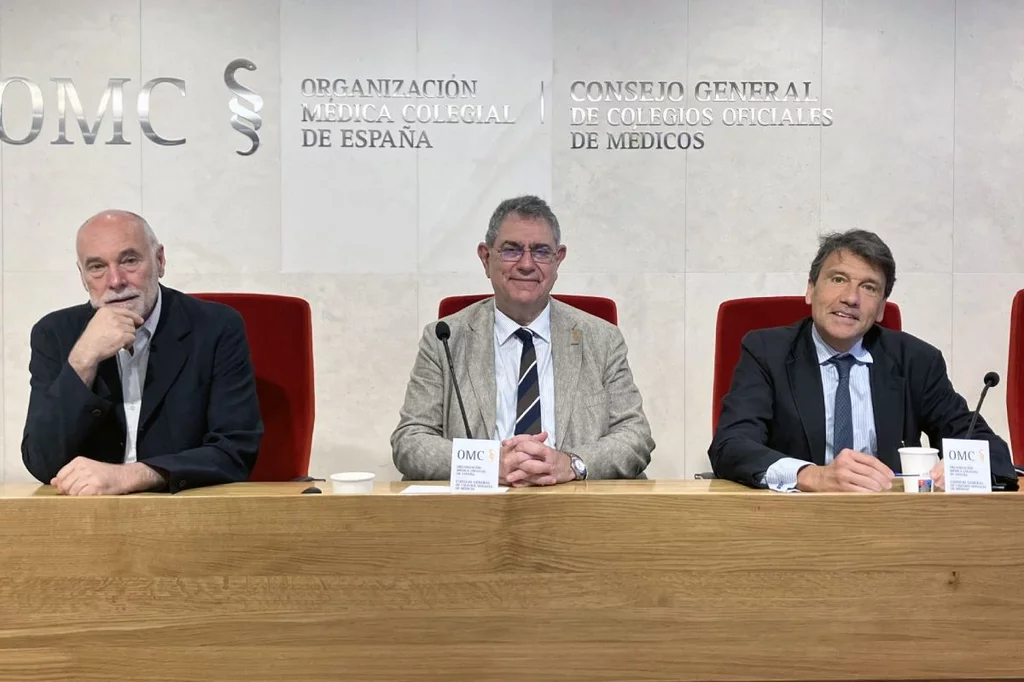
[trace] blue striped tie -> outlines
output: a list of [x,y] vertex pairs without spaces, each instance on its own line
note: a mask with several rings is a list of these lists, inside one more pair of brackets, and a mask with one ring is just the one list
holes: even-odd
[[521,362],[517,395],[517,415],[514,434],[538,434],[541,430],[541,414],[539,390],[539,375],[537,369],[536,353],[531,330],[521,328],[514,333],[522,343]]
[[852,402],[849,383],[851,368],[856,361],[851,355],[838,355],[830,358],[829,362],[836,366],[838,372],[839,380],[834,399],[834,422],[833,445],[833,456],[837,456],[845,448],[853,449],[854,445],[852,410]]

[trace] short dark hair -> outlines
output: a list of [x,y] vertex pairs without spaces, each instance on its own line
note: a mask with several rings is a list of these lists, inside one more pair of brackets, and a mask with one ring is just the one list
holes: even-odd
[[890,249],[878,235],[866,230],[855,229],[840,233],[832,233],[821,236],[819,240],[819,249],[810,267],[809,280],[812,284],[816,283],[823,263],[831,254],[840,251],[847,251],[855,255],[882,271],[885,279],[884,286],[884,297],[888,298],[892,291],[896,280],[896,270],[895,261]]
[[521,218],[528,219],[541,219],[547,222],[552,231],[556,245],[560,245],[560,228],[557,218],[547,203],[542,199],[533,195],[526,195],[503,200],[492,214],[485,237],[486,246],[494,246],[499,228],[503,221],[510,215],[514,214]]

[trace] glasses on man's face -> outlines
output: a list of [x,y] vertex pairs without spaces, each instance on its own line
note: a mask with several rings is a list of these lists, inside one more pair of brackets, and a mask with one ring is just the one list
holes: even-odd
[[523,256],[528,249],[533,261],[537,263],[549,264],[555,261],[557,250],[547,245],[536,245],[526,249],[522,245],[514,244],[506,244],[501,247],[493,250],[498,252],[502,260],[506,262],[518,262]]

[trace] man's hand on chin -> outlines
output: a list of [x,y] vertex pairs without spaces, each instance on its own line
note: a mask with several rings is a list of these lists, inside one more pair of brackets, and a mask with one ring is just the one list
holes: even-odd
[[110,464],[79,456],[64,466],[49,483],[55,487],[63,494],[71,496],[86,495],[117,495],[150,490],[163,484],[164,479],[157,471],[140,462],[125,464]]

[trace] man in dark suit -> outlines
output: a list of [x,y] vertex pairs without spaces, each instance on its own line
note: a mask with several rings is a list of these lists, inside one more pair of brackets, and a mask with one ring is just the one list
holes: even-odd
[[87,220],[77,234],[78,269],[91,302],[46,314],[31,332],[31,395],[22,443],[23,462],[38,480],[51,484],[67,495],[120,494],[150,490],[178,491],[187,488],[246,480],[254,466],[263,430],[250,355],[242,319],[234,310],[219,304],[201,301],[159,284],[165,268],[164,249],[143,217],[125,211],[106,211]]
[[[878,327],[895,281],[895,263],[890,250],[875,233],[855,230],[825,236],[811,266],[806,295],[813,316],[791,326],[753,331],[743,338],[741,355],[708,453],[716,475],[748,485],[786,491],[879,491],[890,488],[894,473],[901,470],[898,447],[920,445],[922,431],[928,435],[929,443],[940,449],[941,438],[965,438],[972,414],[965,400],[953,390],[940,352],[917,337]],[[994,483],[1016,488],[1016,478],[1006,443],[979,417],[971,438],[989,441]],[[930,473],[938,488],[943,486],[943,470],[941,461]]]

